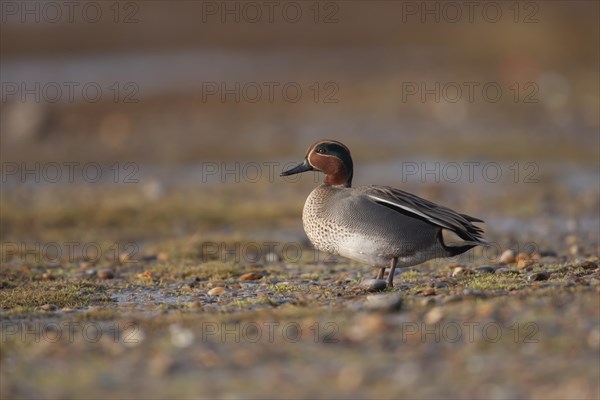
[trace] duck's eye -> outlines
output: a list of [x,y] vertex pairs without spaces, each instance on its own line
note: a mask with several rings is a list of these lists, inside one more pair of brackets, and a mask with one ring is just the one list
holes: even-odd
[[325,153],[325,149],[321,148],[316,149],[316,152],[320,154],[324,154]]

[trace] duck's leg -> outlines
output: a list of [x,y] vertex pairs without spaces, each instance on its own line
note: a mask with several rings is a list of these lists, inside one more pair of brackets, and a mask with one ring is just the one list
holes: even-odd
[[397,263],[397,258],[393,257],[390,263],[390,269],[389,274],[387,280],[387,287],[391,288],[392,286],[393,288],[393,280]]
[[385,269],[387,268],[380,268],[378,273],[375,279],[383,279],[385,273]]

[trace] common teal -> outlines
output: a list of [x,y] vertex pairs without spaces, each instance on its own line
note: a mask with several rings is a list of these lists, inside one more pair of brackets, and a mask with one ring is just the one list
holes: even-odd
[[314,246],[321,251],[343,256],[379,268],[377,279],[383,279],[386,268],[390,267],[386,286],[393,287],[395,268],[412,266],[433,258],[450,257],[463,253],[478,245],[488,245],[482,237],[483,231],[472,223],[482,220],[457,212],[406,192],[386,186],[368,186],[352,187],[353,165],[350,150],[342,143],[332,140],[321,140],[310,146],[302,164],[283,172],[281,177],[313,170],[322,172],[326,175],[322,184],[313,190],[306,200],[303,211],[303,224],[305,232]]

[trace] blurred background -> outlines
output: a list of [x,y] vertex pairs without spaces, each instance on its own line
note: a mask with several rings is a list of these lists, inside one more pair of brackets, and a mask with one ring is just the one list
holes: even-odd
[[[272,4],[233,2],[86,2],[65,3],[7,1],[2,3],[1,68],[2,91],[1,152],[3,167],[3,239],[52,239],[51,229],[88,226],[101,230],[117,223],[133,225],[159,219],[161,235],[186,235],[205,226],[223,229],[262,225],[251,203],[281,223],[285,218],[300,237],[300,205],[320,177],[304,177],[293,185],[276,178],[286,163],[300,161],[311,142],[325,137],[340,140],[352,149],[356,167],[355,184],[391,184],[494,221],[493,231],[517,226],[521,217],[539,218],[533,225],[545,232],[586,226],[597,239],[598,205],[599,110],[598,3],[585,1],[463,3],[425,2],[276,2]],[[225,215],[216,216],[215,209],[242,212]],[[143,239],[143,231],[128,238]],[[235,190],[241,197],[227,195]]]
[[[2,335],[20,323],[98,322],[102,328],[133,326],[135,343],[123,343],[106,334],[100,342],[58,342],[24,340],[12,331],[0,354],[3,397],[265,397],[468,398],[598,398],[598,268],[600,212],[600,3],[596,1],[458,2],[430,1],[0,1],[0,6],[0,75],[1,241],[0,303]],[[323,177],[313,173],[281,179],[279,173],[302,160],[310,144],[326,137],[348,144],[354,159],[354,185],[388,184],[485,220],[486,238],[495,245],[488,250],[478,248],[458,260],[439,260],[403,273],[400,288],[374,299],[356,286],[373,271],[363,265],[279,258],[282,243],[311,250],[301,225],[304,200]],[[299,321],[307,334],[318,323],[335,322],[341,341],[336,345],[312,342],[240,343],[229,340],[200,341],[201,322],[236,324],[240,321]],[[435,324],[440,321],[499,323],[507,329],[533,322],[541,339],[529,346],[505,334],[501,342],[400,341],[402,323],[425,322]],[[269,257],[232,263],[203,255],[204,244],[242,245],[268,242],[279,244]],[[470,271],[484,264],[507,267],[501,275]],[[94,260],[81,250],[92,244],[102,251]],[[497,262],[506,249],[515,250],[511,261]],[[75,257],[67,257],[67,245],[76,247]]]

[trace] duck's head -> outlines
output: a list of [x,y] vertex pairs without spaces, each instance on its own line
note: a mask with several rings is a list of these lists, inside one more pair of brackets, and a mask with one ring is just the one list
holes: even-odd
[[283,172],[280,176],[287,176],[313,170],[323,172],[326,176],[324,180],[324,184],[329,185],[342,185],[348,187],[352,185],[353,171],[353,163],[349,149],[343,144],[337,141],[331,140],[323,140],[317,142],[310,146],[303,162],[299,165]]

